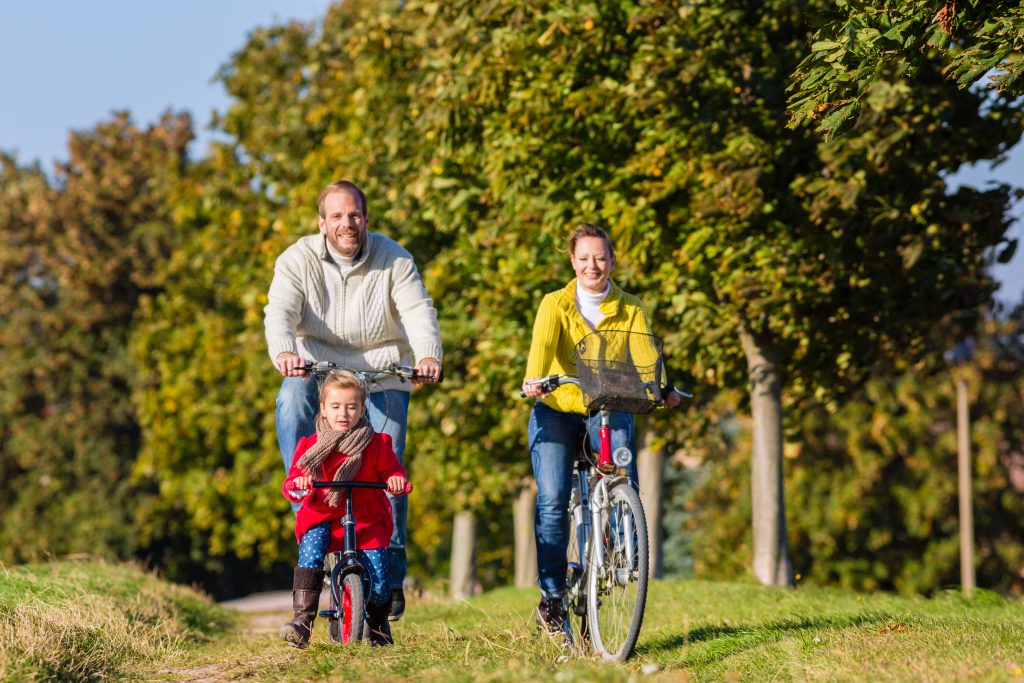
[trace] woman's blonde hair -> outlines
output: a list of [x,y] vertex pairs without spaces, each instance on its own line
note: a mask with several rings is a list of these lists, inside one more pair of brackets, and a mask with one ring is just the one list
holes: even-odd
[[577,243],[582,237],[598,237],[604,240],[607,245],[613,260],[615,259],[614,247],[610,237],[605,230],[590,223],[585,222],[581,222],[569,236],[567,249],[569,254],[574,256]]
[[361,402],[365,404],[367,397],[367,390],[364,382],[350,372],[342,370],[332,372],[328,375],[320,389],[320,398],[321,404],[325,403],[328,393],[333,389],[355,389],[359,392]]

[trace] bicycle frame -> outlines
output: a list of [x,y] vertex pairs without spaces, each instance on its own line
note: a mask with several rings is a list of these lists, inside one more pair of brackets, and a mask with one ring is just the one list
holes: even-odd
[[[311,487],[315,489],[347,489],[349,493],[345,498],[345,513],[340,521],[343,529],[343,550],[329,553],[328,558],[337,558],[330,570],[330,583],[333,609],[319,610],[319,616],[333,620],[340,619],[344,597],[340,591],[345,577],[350,574],[357,575],[362,583],[366,578],[369,572],[358,557],[356,532],[356,521],[353,509],[352,497],[353,488],[379,489],[386,490],[387,484],[372,482],[348,481],[315,481]],[[405,487],[404,494],[410,493],[413,487],[408,481]]]
[[[581,510],[582,525],[582,539],[586,542],[580,544],[582,565],[581,570],[581,581],[585,581],[588,573],[594,565],[601,566],[605,563],[604,547],[597,535],[601,526],[601,515],[609,504],[609,491],[611,487],[620,485],[625,476],[602,470],[602,464],[614,465],[611,460],[611,434],[608,411],[602,410],[599,414],[600,418],[599,437],[599,460],[596,471],[592,473],[591,461],[586,452],[586,442],[581,443],[574,480],[574,492],[578,497]],[[632,557],[634,552],[632,545],[632,528],[624,528],[627,555]],[[590,484],[592,478],[596,479],[593,490],[593,501],[591,497]]]

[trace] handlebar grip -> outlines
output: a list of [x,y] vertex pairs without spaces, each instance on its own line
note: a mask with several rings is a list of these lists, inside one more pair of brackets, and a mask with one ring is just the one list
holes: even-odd
[[519,393],[520,398],[524,398],[523,399],[527,398],[527,396],[525,392],[522,388],[520,388]]
[[405,485],[404,492],[407,495],[412,492],[413,488],[413,484],[411,482],[407,481]]
[[426,376],[421,374],[415,370],[413,370],[411,377],[412,380],[423,380],[433,384],[439,384],[443,382],[444,378],[444,370],[442,369],[438,377],[432,380],[428,379]]

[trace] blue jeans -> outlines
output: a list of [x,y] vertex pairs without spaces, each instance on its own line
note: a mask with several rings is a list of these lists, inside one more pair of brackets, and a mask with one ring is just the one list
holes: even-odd
[[[368,607],[383,606],[390,603],[391,587],[388,579],[385,552],[383,548],[358,550],[356,555],[367,571],[363,578],[364,590],[366,597],[366,603]],[[331,538],[331,522],[326,521],[312,527],[303,535],[299,547],[297,566],[312,569],[320,569],[324,567],[324,561],[329,549]]]
[[[276,418],[278,441],[286,473],[290,470],[299,439],[315,433],[315,421],[319,411],[319,385],[313,378],[288,377],[283,379],[276,401]],[[368,394],[367,415],[374,431],[390,435],[397,458],[403,463],[410,393],[398,390],[387,390]],[[393,497],[389,495],[393,514],[394,530],[387,552],[387,566],[392,588],[401,588],[407,572],[406,533],[408,502],[406,496]],[[300,504],[292,503],[292,507],[296,512]]]
[[[588,436],[594,452],[598,453],[600,420],[598,415],[588,416],[558,411],[538,401],[534,406],[529,423],[528,438],[532,465],[538,488],[535,517],[535,529],[538,569],[538,582],[543,598],[557,598],[565,594],[566,585],[568,532],[569,526],[568,505],[573,484],[575,456],[582,439]],[[627,470],[631,480],[636,486],[637,480],[634,417],[627,413],[610,413],[611,441],[613,451],[620,446],[628,446],[634,454],[634,460]]]

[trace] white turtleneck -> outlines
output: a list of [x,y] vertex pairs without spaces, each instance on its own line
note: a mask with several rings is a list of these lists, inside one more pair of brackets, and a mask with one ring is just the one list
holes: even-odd
[[579,282],[577,282],[576,293],[575,299],[577,308],[583,318],[594,330],[600,322],[604,318],[604,314],[599,310],[600,305],[607,297],[610,292],[610,282],[606,284],[604,291],[596,294],[591,293],[582,288]]
[[343,255],[331,248],[330,242],[326,241],[327,250],[330,256],[337,266],[343,275],[353,268],[356,263],[356,257]]

